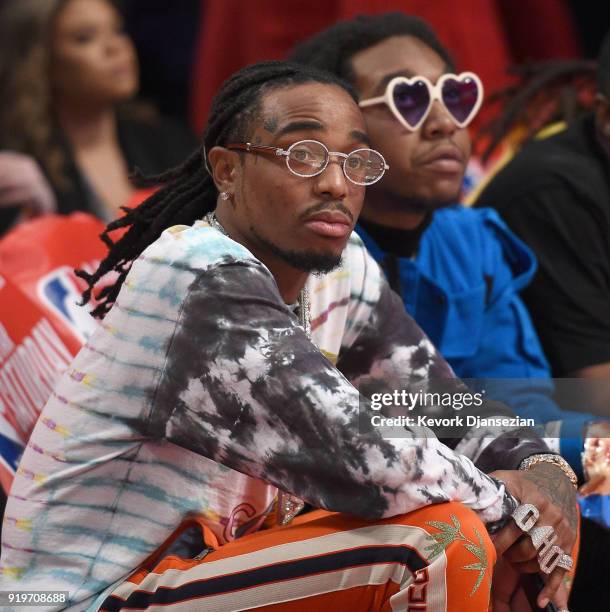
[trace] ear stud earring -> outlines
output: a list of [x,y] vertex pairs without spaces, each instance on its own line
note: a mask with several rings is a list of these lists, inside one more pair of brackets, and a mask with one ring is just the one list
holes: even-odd
[[228,192],[224,191],[220,193],[220,196],[221,200],[225,200],[223,201],[229,200],[230,196],[230,195]]

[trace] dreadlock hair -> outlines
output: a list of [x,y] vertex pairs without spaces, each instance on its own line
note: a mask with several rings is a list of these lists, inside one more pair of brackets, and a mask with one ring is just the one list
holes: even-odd
[[454,70],[454,63],[448,51],[443,47],[430,25],[418,17],[398,12],[391,12],[377,15],[359,15],[353,19],[339,22],[295,47],[290,55],[289,60],[329,71],[353,84],[355,78],[350,59],[357,53],[393,36],[411,36],[418,39],[438,54],[447,65],[449,70]]
[[[520,139],[522,145],[535,136],[544,127],[557,121],[571,122],[592,108],[595,96],[595,85],[596,63],[591,60],[552,60],[537,62],[530,62],[509,69],[509,74],[516,76],[516,83],[488,97],[488,104],[500,104],[502,109],[500,114],[480,129],[475,139],[475,147],[485,140],[488,142],[481,154],[484,163],[488,160],[495,149],[517,125],[524,127],[524,133]],[[610,65],[607,75],[610,79]],[[608,47],[610,63],[610,43]]]
[[597,87],[598,85],[598,92],[610,99],[610,30],[605,36],[602,42],[598,58]]
[[[203,136],[202,143],[183,164],[156,176],[144,177],[136,171],[136,177],[141,184],[156,184],[162,187],[135,208],[123,207],[124,216],[110,223],[100,237],[109,246],[109,251],[94,273],[90,274],[83,270],[77,270],[76,274],[87,282],[87,288],[83,293],[83,305],[90,301],[95,284],[109,272],[119,273],[116,282],[103,288],[95,295],[99,303],[92,312],[93,316],[101,318],[109,311],[116,298],[134,260],[169,227],[179,224],[190,225],[215,208],[218,192],[207,166],[206,152],[214,147],[246,139],[251,129],[253,121],[259,118],[262,98],[272,90],[288,86],[312,82],[341,86],[357,102],[357,97],[351,86],[331,74],[310,67],[279,61],[265,61],[243,68],[226,80],[213,100],[209,118]],[[108,235],[119,228],[129,228],[116,243]]]

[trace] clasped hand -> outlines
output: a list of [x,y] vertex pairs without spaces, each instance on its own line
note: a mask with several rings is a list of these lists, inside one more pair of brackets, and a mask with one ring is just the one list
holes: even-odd
[[[558,466],[548,463],[539,463],[526,471],[498,471],[490,474],[504,482],[509,492],[523,504],[532,504],[539,510],[540,516],[535,526],[551,526],[557,537],[555,544],[567,554],[571,554],[577,535],[578,524],[576,492],[570,480]],[[503,529],[492,537],[498,557],[492,590],[493,611],[501,612],[510,610],[510,601],[518,587],[520,574],[539,572],[538,555],[530,537],[525,534],[512,519]],[[538,605],[544,608],[550,600],[560,608],[567,608],[567,594],[562,584],[566,570],[556,567],[548,577],[545,585],[538,597]]]

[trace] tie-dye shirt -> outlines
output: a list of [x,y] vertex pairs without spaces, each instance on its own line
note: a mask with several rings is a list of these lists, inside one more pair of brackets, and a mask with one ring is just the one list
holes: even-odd
[[[431,503],[457,499],[476,511],[490,528],[501,526],[516,504],[502,484],[480,472],[463,452],[491,467],[515,467],[522,458],[546,448],[528,433],[508,433],[484,447],[464,430],[464,438],[446,441],[405,429],[403,438],[384,439],[379,431],[358,421],[359,410],[371,410],[366,396],[378,389],[423,387],[434,378],[459,386],[449,367],[405,311],[400,298],[390,291],[379,269],[355,234],[349,241],[341,267],[329,274],[310,277],[312,339],[308,338],[291,309],[283,302],[271,272],[242,246],[203,222],[169,229],[135,261],[114,307],[68,369],[43,411],[23,457],[7,505],[2,534],[1,589],[69,590],[72,610],[86,609],[96,596],[137,568],[191,513],[200,513],[222,543],[260,528],[280,488],[318,507],[374,519],[405,513]],[[485,404],[480,414],[501,414],[504,408]]]

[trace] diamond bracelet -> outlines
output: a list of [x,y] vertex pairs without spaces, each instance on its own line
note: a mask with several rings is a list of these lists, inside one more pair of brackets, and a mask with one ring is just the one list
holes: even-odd
[[547,453],[535,454],[524,459],[519,466],[518,470],[528,470],[538,463],[550,463],[559,467],[570,480],[576,489],[578,485],[578,480],[576,475],[566,460],[558,455]]

